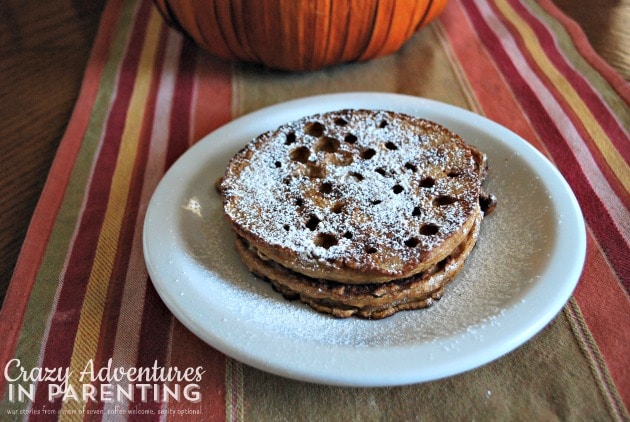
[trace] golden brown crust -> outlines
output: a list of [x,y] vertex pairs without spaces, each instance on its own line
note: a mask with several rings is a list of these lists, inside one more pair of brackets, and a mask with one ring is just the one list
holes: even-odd
[[429,306],[441,297],[445,285],[452,281],[461,270],[478,237],[481,218],[479,215],[468,238],[454,249],[448,257],[424,272],[404,279],[394,280],[381,284],[343,284],[327,280],[309,278],[284,267],[273,261],[262,259],[254,248],[241,238],[236,239],[236,249],[242,260],[253,274],[270,282],[276,290],[288,299],[298,299],[316,310],[342,318],[349,317],[354,315],[362,318],[379,319],[392,315],[398,311],[421,308]]
[[399,113],[362,110],[343,110],[304,118],[261,135],[236,154],[219,184],[226,216],[236,234],[254,246],[262,256],[303,275],[351,284],[382,283],[420,273],[440,262],[469,237],[475,222],[482,213],[479,207],[481,186],[487,167],[486,156],[440,125]]

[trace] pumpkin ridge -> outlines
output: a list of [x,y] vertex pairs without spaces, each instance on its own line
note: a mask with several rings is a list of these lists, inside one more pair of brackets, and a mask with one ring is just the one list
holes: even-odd
[[[351,57],[350,55],[347,59],[351,61],[356,61],[360,60],[363,53],[369,45],[371,39],[374,32],[374,27],[376,22],[376,18],[378,13],[378,2],[372,2],[372,6],[370,15],[367,22],[365,26],[371,28],[368,35],[367,31],[364,37],[360,39],[361,43],[361,47],[356,47],[350,51]],[[356,11],[356,3],[358,2],[353,2],[354,8]],[[361,3],[357,9],[361,10]],[[360,13],[364,13],[362,10]],[[356,25],[359,27],[362,25]]]
[[428,0],[428,3],[425,9],[425,11],[422,17],[418,23],[416,30],[424,26],[425,22],[425,21],[429,15],[429,11],[430,13],[432,6],[433,8],[433,0]]
[[[225,39],[222,29],[216,17],[216,10],[214,6],[207,9],[200,10],[200,13],[195,14],[195,23],[198,29],[199,36],[201,37],[202,45],[212,45],[216,47],[214,54],[223,59],[230,59],[236,57],[234,53],[227,48],[225,42],[218,42]],[[204,22],[212,22],[214,25],[204,25]],[[204,12],[208,15],[202,15],[201,12]]]
[[[385,27],[387,31],[391,30],[391,26],[395,10],[396,0],[382,2],[380,1],[377,2],[375,22],[373,26],[369,41],[365,49],[358,59],[361,60],[368,60],[378,56],[386,38],[382,33],[381,29],[384,27],[382,23],[383,19],[387,19],[387,24]],[[386,14],[389,10],[389,16],[381,19],[381,15]],[[385,7],[381,7],[384,3]]]

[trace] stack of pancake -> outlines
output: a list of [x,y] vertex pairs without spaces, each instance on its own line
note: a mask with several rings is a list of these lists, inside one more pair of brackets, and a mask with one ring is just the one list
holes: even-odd
[[298,299],[318,311],[341,317],[384,318],[398,311],[427,307],[442,296],[445,287],[459,272],[477,240],[483,216],[494,208],[495,199],[482,191],[482,184],[487,172],[486,156],[446,128],[430,121],[395,112],[376,110],[341,110],[305,117],[258,136],[231,159],[224,176],[217,183],[223,202],[225,215],[236,237],[236,250],[251,272],[268,281],[287,299]]

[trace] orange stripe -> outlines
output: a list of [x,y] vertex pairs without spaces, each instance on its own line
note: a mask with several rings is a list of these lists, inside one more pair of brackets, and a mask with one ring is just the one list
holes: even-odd
[[197,62],[197,68],[195,72],[195,94],[193,112],[192,142],[196,142],[209,133],[231,120],[232,116],[232,102],[231,98],[232,86],[232,65],[205,54],[199,54]]
[[[100,330],[108,288],[116,254],[116,248],[125,212],[129,190],[137,153],[138,142],[142,128],[142,118],[144,114],[144,106],[149,93],[157,47],[159,40],[160,27],[163,23],[161,16],[152,8],[146,36],[139,64],[137,79],[132,95],[125,127],[123,132],[121,145],[112,182],[112,188],[102,229],[96,248],[95,260],[90,275],[84,302],[81,311],[79,323],[70,365],[71,375],[70,383],[77,391],[81,391],[80,373],[88,361],[95,357],[99,340]],[[63,403],[62,412],[82,412],[84,404],[81,400],[69,400]]]
[[[485,116],[494,121],[508,128],[527,140],[538,149],[545,153],[545,149],[506,82],[483,47],[483,43],[479,40],[476,32],[465,15],[463,7],[453,4],[447,7],[440,20],[447,35],[452,48],[475,94]],[[510,110],[514,112],[509,114],[505,110]]]

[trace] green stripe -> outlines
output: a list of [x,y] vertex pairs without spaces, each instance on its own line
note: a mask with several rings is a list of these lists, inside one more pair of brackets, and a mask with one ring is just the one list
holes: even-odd
[[[87,191],[91,169],[96,158],[101,138],[116,84],[118,71],[126,48],[139,0],[124,1],[117,21],[114,38],[100,80],[99,87],[78,155],[72,171],[62,204],[56,218],[46,250],[30,296],[20,336],[14,357],[21,360],[21,364],[27,371],[39,365],[40,350],[50,314],[54,311],[54,301],[65,260],[70,247],[70,243],[76,226],[83,201]],[[7,388],[0,407],[0,415],[8,415],[10,410],[27,408],[28,402],[10,402]]]

